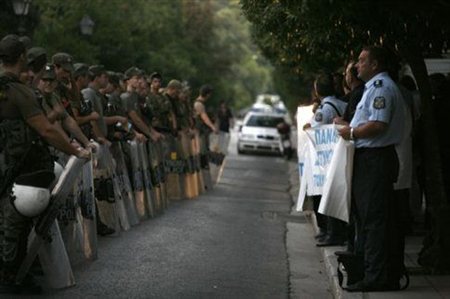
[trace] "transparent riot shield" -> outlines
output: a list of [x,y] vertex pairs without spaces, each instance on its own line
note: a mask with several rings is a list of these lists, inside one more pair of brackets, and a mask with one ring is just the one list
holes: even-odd
[[93,162],[90,161],[84,165],[82,171],[82,186],[81,193],[78,197],[79,203],[79,208],[77,214],[77,218],[80,223],[82,223],[83,236],[82,249],[84,256],[87,260],[93,260],[98,258],[98,246],[96,218],[96,210],[94,190],[93,167]]
[[82,173],[76,179],[74,184],[73,191],[66,199],[66,204],[62,207],[58,216],[58,222],[62,237],[64,241],[70,261],[72,266],[79,264],[85,260],[83,252],[83,228],[82,219],[78,218],[79,210],[79,198],[82,194],[83,190],[83,184]]
[[163,202],[162,193],[161,191],[163,183],[163,179],[164,174],[160,162],[162,157],[160,143],[149,140],[147,144],[149,161],[149,168],[151,176],[153,188],[152,189],[152,198],[154,199],[155,211],[157,213],[161,213],[165,206]]
[[223,152],[221,152],[221,135],[217,134],[209,134],[209,143],[208,147],[209,149],[207,153],[208,157],[210,174],[212,179],[212,183],[213,185],[217,183],[220,177],[223,167],[223,163],[225,156]]
[[40,263],[44,273],[45,283],[48,287],[57,289],[69,287],[75,285],[75,280],[65,245],[62,238],[58,223],[55,219],[49,230],[49,237],[51,238],[51,242],[44,242],[38,252]]
[[185,161],[185,171],[181,180],[183,181],[183,186],[184,194],[185,198],[192,199],[198,196],[198,188],[196,183],[194,174],[195,170],[193,163],[193,151],[191,142],[193,135],[189,132],[182,132],[180,135],[180,140],[183,157]]
[[194,164],[197,182],[198,189],[200,194],[204,192],[205,192],[206,188],[203,175],[201,164],[201,147],[200,136],[198,132],[195,132],[193,143],[195,149],[194,158]]
[[104,171],[107,184],[106,183],[106,188],[108,195],[106,201],[99,201],[98,205],[99,207],[99,214],[102,219],[108,226],[113,228],[116,230],[116,234],[119,234],[121,228],[125,231],[129,230],[131,226],[129,222],[127,213],[121,192],[117,175],[115,170],[116,168],[116,164],[110,152],[109,147],[102,145],[102,151],[101,149],[102,156],[99,160],[99,168]]
[[149,215],[148,214],[148,210],[146,207],[146,201],[145,197],[146,197],[144,190],[143,171],[138,148],[138,142],[134,141],[129,142],[133,177],[132,179],[133,183],[133,187],[135,198],[136,209],[140,220],[148,219]]
[[164,165],[167,172],[167,178],[166,182],[167,190],[167,196],[169,200],[181,200],[183,197],[181,191],[180,178],[180,174],[184,173],[184,165],[182,160],[180,156],[180,152],[178,146],[177,138],[171,135],[166,135],[165,143],[167,144],[167,150],[164,157]]
[[[53,227],[57,225],[56,220],[60,209],[68,195],[72,192],[74,183],[81,170],[82,166],[86,161],[72,156],[69,160],[60,177],[57,184],[52,190],[50,203],[46,210],[37,218],[36,223],[30,235],[28,245],[28,252],[24,260],[18,270],[16,277],[16,282],[21,283],[39,252],[43,251],[42,255],[44,259],[45,251],[51,249],[56,245],[58,253],[66,252],[61,236],[59,228]],[[70,264],[67,255],[59,254],[61,259],[60,263],[63,269],[61,271],[68,275],[62,276],[67,284],[72,284]],[[58,241],[49,248],[48,245],[52,239],[55,239],[55,234],[60,237],[60,242]],[[53,262],[47,262],[50,264]],[[47,267],[43,265],[43,268]]]
[[163,208],[167,208],[169,203],[169,199],[167,194],[168,188],[167,182],[169,173],[166,164],[168,157],[170,157],[172,150],[171,151],[172,145],[172,134],[164,134],[165,138],[157,142],[159,149],[159,166],[161,170],[162,174],[162,178],[160,186],[161,190],[161,199],[163,206]]
[[146,202],[146,206],[148,210],[148,214],[152,217],[156,216],[155,215],[155,205],[152,196],[152,184],[150,171],[147,151],[146,149],[146,145],[143,143],[138,143],[138,148],[139,156],[141,163],[143,176],[143,180],[144,184],[143,184]]
[[114,142],[111,148],[111,152],[116,162],[116,172],[120,189],[120,193],[122,196],[128,216],[129,221],[132,226],[139,224],[139,217],[137,212],[135,203],[134,196],[130,182],[127,166],[125,162],[124,156],[121,143],[117,142]]

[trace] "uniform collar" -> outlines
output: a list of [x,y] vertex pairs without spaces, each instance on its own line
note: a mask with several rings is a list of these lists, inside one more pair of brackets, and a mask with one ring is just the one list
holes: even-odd
[[324,98],[321,100],[321,103],[324,103],[326,101],[332,101],[336,99],[338,99],[334,96],[328,96]]
[[365,89],[367,89],[371,87],[375,82],[376,81],[388,76],[387,72],[381,72],[377,74],[368,81],[365,84]]

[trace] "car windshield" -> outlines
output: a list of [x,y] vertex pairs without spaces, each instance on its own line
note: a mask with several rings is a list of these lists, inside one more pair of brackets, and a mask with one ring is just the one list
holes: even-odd
[[263,115],[252,115],[248,120],[246,124],[246,126],[253,127],[267,127],[274,128],[280,123],[284,122],[284,121],[283,117],[278,117]]

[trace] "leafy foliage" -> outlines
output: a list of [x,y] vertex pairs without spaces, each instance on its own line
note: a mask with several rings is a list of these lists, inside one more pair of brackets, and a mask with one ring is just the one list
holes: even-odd
[[[364,45],[375,44],[382,44],[396,50],[411,51],[415,48],[419,48],[419,52],[427,57],[439,57],[442,52],[446,52],[450,37],[450,21],[446,15],[450,8],[449,4],[444,1],[425,2],[421,1],[410,2],[398,1],[320,0],[311,1],[303,0],[241,0],[240,3],[245,14],[252,24],[253,36],[267,58],[276,66],[281,66],[289,79],[296,78],[298,84],[303,85],[312,75],[320,70],[334,71],[343,66],[347,60],[354,58]],[[293,83],[291,88],[296,87]]]
[[[215,90],[212,102],[226,100],[238,108],[251,103],[257,93],[271,89],[271,67],[251,41],[248,22],[241,14],[240,7],[237,1],[187,0],[156,1],[140,0],[80,0],[74,1],[52,0],[33,0],[34,15],[28,17],[28,34],[33,34],[33,45],[46,47],[49,57],[58,52],[69,52],[76,61],[91,64],[103,64],[110,70],[123,72],[128,68],[135,65],[149,72],[158,71],[162,73],[166,83],[173,77],[188,82],[193,90],[193,97],[200,85],[207,83],[212,85]],[[17,30],[17,17],[13,15],[12,7],[9,1],[1,1],[2,24],[0,30],[4,34]],[[87,14],[95,23],[93,35],[84,37],[80,32],[79,21]]]

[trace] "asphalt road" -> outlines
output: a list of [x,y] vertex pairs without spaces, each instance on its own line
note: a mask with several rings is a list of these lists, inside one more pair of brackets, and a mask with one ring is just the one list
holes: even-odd
[[47,291],[43,297],[50,298],[315,298],[329,297],[326,279],[323,275],[318,251],[314,246],[311,227],[302,215],[291,214],[292,198],[292,173],[296,171],[295,163],[289,163],[280,157],[268,156],[237,155],[233,137],[220,181],[214,188],[196,199],[172,202],[164,214],[142,223],[117,237],[104,237],[99,239],[98,259],[73,270],[77,285],[64,290]]

